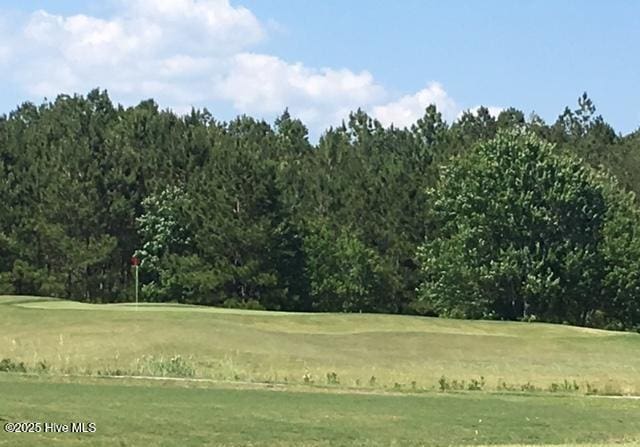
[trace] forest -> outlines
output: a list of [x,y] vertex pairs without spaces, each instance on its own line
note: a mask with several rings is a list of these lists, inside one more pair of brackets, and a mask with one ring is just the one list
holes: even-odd
[[62,96],[38,105],[27,102],[0,118],[0,294],[44,295],[98,303],[130,301],[133,296],[132,256],[139,256],[142,301],[295,311],[396,313],[451,317],[554,322],[617,329],[640,328],[640,130],[621,136],[600,116],[586,93],[550,123],[510,107],[494,118],[484,106],[447,123],[434,105],[410,128],[384,127],[360,109],[351,113],[345,122],[324,132],[317,143],[311,143],[304,123],[284,111],[273,124],[246,116],[220,122],[206,109],[180,116],[148,99],[131,108],[113,103],[106,91],[95,89],[86,95]]

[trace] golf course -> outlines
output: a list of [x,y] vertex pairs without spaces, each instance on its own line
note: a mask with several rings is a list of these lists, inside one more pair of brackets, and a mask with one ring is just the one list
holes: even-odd
[[246,446],[595,445],[637,445],[640,440],[640,366],[638,334],[538,323],[455,320],[393,315],[319,313],[312,314],[238,310],[179,305],[88,304],[48,298],[6,296],[0,298],[0,386],[2,422],[95,423],[95,433],[0,433],[0,446],[112,446],[179,445]]
[[182,0],[0,1],[0,165],[0,447],[640,447],[640,89],[640,65],[633,42],[640,42],[640,2],[529,2]]

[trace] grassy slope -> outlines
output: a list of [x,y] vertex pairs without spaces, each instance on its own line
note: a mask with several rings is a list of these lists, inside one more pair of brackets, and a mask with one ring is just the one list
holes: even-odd
[[564,379],[595,383],[601,388],[608,386],[624,392],[640,393],[640,335],[554,325],[436,319],[418,317],[358,314],[299,314],[243,311],[196,307],[145,305],[136,311],[131,305],[94,305],[65,301],[8,297],[0,298],[0,358],[8,357],[32,365],[44,359],[57,371],[81,373],[107,369],[133,370],[144,355],[188,357],[195,366],[197,376],[232,380],[300,382],[307,371],[318,383],[325,382],[327,372],[335,372],[342,385],[352,386],[358,381],[364,387],[374,375],[378,386],[393,386],[396,382],[406,387],[414,380],[419,388],[433,388],[442,374],[457,381],[485,376],[488,388],[494,388],[499,381],[518,385],[529,382],[544,387]]
[[67,384],[67,379],[48,376],[34,378],[0,374],[0,419],[4,421],[79,422],[96,422],[96,434],[8,434],[0,432],[0,446],[203,446],[304,447],[457,445],[472,444],[578,444],[625,442],[629,445],[640,445],[640,401],[587,397],[493,395],[484,393],[452,394],[431,393],[419,395],[372,395],[339,393],[228,389],[161,383],[131,382],[127,380],[81,378]]

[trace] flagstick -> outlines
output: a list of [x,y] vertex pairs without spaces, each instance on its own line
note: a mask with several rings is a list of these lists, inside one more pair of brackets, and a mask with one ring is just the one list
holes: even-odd
[[138,308],[138,299],[139,291],[138,293],[139,283],[139,277],[138,272],[139,266],[137,265],[135,265],[135,291],[136,309],[137,312]]

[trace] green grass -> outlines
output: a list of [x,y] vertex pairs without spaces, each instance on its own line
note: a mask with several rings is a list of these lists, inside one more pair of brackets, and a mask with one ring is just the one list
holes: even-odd
[[[142,304],[138,309],[129,304],[96,305],[33,297],[0,297],[0,361],[0,368],[25,366],[30,374],[0,373],[0,422],[21,421],[68,423],[96,422],[95,434],[8,434],[0,431],[0,446],[268,446],[283,447],[467,445],[564,445],[568,446],[640,445],[640,399],[617,399],[583,396],[587,384],[605,394],[640,394],[640,335],[545,324],[450,320],[405,316],[354,314],[303,314],[222,309],[192,306]],[[495,392],[503,382],[517,389],[524,384],[541,391],[565,383],[579,383],[579,392]],[[485,377],[483,391],[437,392],[442,375],[448,385]],[[111,378],[103,375],[167,376],[163,378]]]
[[68,379],[53,376],[29,377],[3,373],[0,377],[0,417],[3,421],[64,422],[95,422],[97,430],[94,434],[0,434],[0,446],[253,446],[298,447],[463,445],[492,444],[569,444],[574,445],[624,442],[628,445],[637,445],[640,438],[640,400],[575,396],[571,397],[512,395],[495,395],[484,393],[449,394],[437,393],[399,395],[277,391],[265,389],[237,389],[202,385],[92,378]]
[[451,320],[418,317],[362,314],[301,314],[236,310],[174,305],[141,305],[137,311],[133,305],[95,305],[59,300],[23,297],[0,297],[0,356],[32,366],[44,360],[52,373],[88,374],[109,373],[156,374],[172,356],[180,356],[193,372],[193,376],[224,380],[256,382],[304,383],[304,375],[316,384],[326,385],[328,373],[335,373],[340,387],[414,389],[434,389],[443,374],[449,382],[485,378],[485,390],[495,390],[502,381],[517,388],[526,383],[545,389],[556,383],[576,381],[584,392],[587,381],[601,392],[640,394],[640,335],[546,324]]

